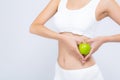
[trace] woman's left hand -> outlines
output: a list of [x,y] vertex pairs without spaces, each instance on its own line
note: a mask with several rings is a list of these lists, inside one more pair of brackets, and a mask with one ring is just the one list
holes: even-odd
[[91,47],[91,51],[90,52],[85,58],[86,61],[92,54],[98,50],[103,43],[105,43],[105,37],[103,36],[98,36],[100,37],[92,38],[88,39],[87,42],[90,43]]

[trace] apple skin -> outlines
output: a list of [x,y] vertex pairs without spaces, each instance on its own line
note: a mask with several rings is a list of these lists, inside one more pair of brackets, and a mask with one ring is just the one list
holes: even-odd
[[88,55],[91,49],[91,45],[88,43],[84,42],[83,44],[83,42],[79,44],[78,47],[79,50],[82,55],[84,56]]

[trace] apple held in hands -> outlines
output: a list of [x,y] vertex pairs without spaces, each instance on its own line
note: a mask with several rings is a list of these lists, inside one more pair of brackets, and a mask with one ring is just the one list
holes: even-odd
[[88,55],[91,49],[91,45],[89,43],[85,42],[81,42],[78,46],[78,48],[81,54],[84,56]]

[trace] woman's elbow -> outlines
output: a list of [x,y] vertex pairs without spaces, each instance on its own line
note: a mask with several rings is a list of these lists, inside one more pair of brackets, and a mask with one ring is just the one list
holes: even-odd
[[35,33],[35,25],[33,24],[31,24],[29,30],[30,33]]
[[30,33],[35,34],[37,33],[38,29],[38,27],[39,29],[41,25],[39,24],[31,24],[29,29]]

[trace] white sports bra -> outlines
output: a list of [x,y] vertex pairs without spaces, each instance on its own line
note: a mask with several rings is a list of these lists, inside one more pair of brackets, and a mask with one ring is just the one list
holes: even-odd
[[71,10],[66,7],[67,1],[68,0],[60,0],[60,3],[59,4],[57,13],[54,15],[54,20],[55,24],[59,31],[60,32],[70,32],[76,34],[87,36],[87,37],[92,38],[94,37],[94,29],[92,29],[96,27],[92,26],[95,22],[97,22],[95,14],[96,8],[100,0],[90,0],[90,2],[88,4],[81,8],[76,10]]

